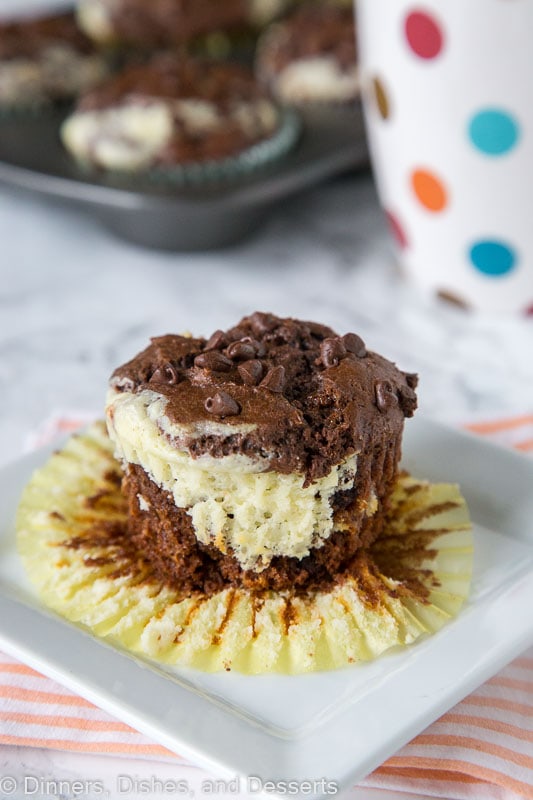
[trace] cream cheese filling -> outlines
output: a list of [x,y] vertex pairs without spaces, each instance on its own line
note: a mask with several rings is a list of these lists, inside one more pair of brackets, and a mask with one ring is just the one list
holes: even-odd
[[248,0],[249,12],[249,17],[253,25],[258,27],[262,27],[270,22],[285,11],[288,5],[287,0]]
[[130,104],[89,111],[76,111],[62,124],[61,137],[64,145],[78,161],[114,170],[137,170],[151,166],[170,141],[178,124],[189,134],[196,136],[223,129],[229,119],[238,125],[251,140],[273,134],[278,122],[278,113],[275,107],[268,99],[261,98],[248,102],[236,102],[226,118],[213,103],[199,99],[182,99],[174,100],[152,99],[144,104]]
[[[114,444],[117,457],[126,463],[139,465],[160,488],[171,494],[177,507],[184,508],[190,517],[197,539],[204,544],[212,544],[224,553],[230,552],[245,570],[263,571],[275,555],[303,558],[315,547],[320,546],[334,531],[333,509],[330,501],[335,493],[353,488],[357,465],[357,455],[352,455],[332,469],[328,475],[306,487],[303,473],[283,474],[268,469],[268,457],[254,458],[238,454],[216,458],[206,455],[193,459],[185,449],[178,449],[168,440],[169,435],[177,441],[192,433],[190,428],[171,424],[165,414],[166,399],[157,393],[147,390],[136,394],[110,390],[106,411],[109,434]],[[249,432],[254,426],[204,422],[201,429],[206,434],[225,436],[230,428],[232,434]],[[144,504],[139,498],[141,511]]]
[[133,105],[96,111],[75,112],[62,124],[61,137],[66,148],[81,162],[94,163],[106,169],[131,170],[139,169],[150,165],[171,138],[174,126],[172,114],[168,104],[156,101],[145,105]]
[[102,2],[101,0],[79,0],[76,12],[79,26],[87,35],[98,42],[105,43],[111,41],[114,37],[114,30],[112,20],[109,11]]
[[335,59],[329,56],[316,56],[295,61],[287,65],[279,74],[276,79],[276,94],[285,101],[295,103],[313,100],[318,101],[326,101],[346,102],[356,97],[359,91],[359,75],[358,68],[354,65],[349,71],[341,71]]

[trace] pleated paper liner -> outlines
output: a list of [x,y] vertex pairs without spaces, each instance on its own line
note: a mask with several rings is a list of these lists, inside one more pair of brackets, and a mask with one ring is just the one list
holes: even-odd
[[250,674],[273,672],[291,674],[332,669],[373,659],[388,650],[409,645],[438,630],[458,613],[468,594],[472,567],[472,539],[467,507],[456,485],[432,484],[405,475],[399,476],[385,532],[370,550],[359,554],[357,578],[348,579],[331,591],[300,597],[274,592],[259,597],[232,587],[210,597],[196,596],[185,599],[156,580],[145,560],[133,549],[125,533],[125,505],[120,492],[121,467],[115,460],[103,423],[97,423],[74,437],[35,474],[23,492],[18,514],[17,533],[19,553],[43,603],[75,623],[89,627],[98,637],[161,663],[191,666],[205,671],[232,670]]

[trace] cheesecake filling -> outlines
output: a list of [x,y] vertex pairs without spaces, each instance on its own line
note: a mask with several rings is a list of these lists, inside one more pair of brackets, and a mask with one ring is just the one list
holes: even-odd
[[[357,468],[357,454],[352,454],[331,469],[327,475],[307,485],[305,475],[300,473],[284,474],[269,469],[269,452],[253,458],[239,454],[215,457],[206,454],[193,459],[182,443],[202,434],[226,436],[247,432],[255,426],[202,421],[198,427],[173,425],[165,414],[166,398],[150,390],[133,393],[110,390],[106,411],[109,434],[114,444],[117,457],[124,463],[139,465],[154,483],[171,495],[177,508],[185,509],[190,518],[197,540],[235,558],[243,569],[259,572],[265,569],[276,555],[302,559],[331,536],[335,529],[333,499],[338,493],[353,490]],[[140,496],[139,506],[142,511],[146,500]]]
[[355,65],[348,69],[342,69],[335,58],[328,55],[305,58],[292,62],[283,68],[275,79],[276,93],[279,97],[288,102],[298,102],[311,100],[324,101],[346,102],[354,98],[359,90],[359,68]]
[[93,162],[102,168],[122,170],[133,170],[145,167],[152,163],[159,153],[170,140],[173,132],[173,118],[169,105],[161,101],[142,105],[133,105],[96,111],[76,112],[66,120],[61,129],[61,137],[68,150],[81,162]]
[[82,0],[78,3],[77,10],[77,17],[80,28],[92,38],[98,42],[109,42],[113,40],[114,36],[114,30],[111,17],[109,11],[101,0]]
[[61,137],[66,148],[82,163],[93,163],[105,169],[131,171],[146,168],[154,164],[171,144],[176,131],[193,141],[212,133],[220,134],[228,124],[234,125],[251,142],[273,135],[279,121],[278,112],[271,102],[263,98],[248,102],[235,102],[227,114],[222,113],[215,103],[199,99],[186,98],[177,100],[155,99],[142,103],[133,103],[95,110],[76,110],[64,123],[61,130]]

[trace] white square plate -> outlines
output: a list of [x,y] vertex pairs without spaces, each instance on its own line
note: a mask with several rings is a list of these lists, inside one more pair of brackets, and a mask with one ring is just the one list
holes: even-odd
[[[0,647],[73,690],[182,756],[223,777],[258,776],[264,780],[331,781],[341,789],[364,777],[409,740],[533,642],[530,610],[533,605],[533,461],[420,417],[407,425],[403,464],[414,476],[459,483],[469,505],[474,524],[475,564],[471,597],[459,616],[433,637],[369,663],[327,673],[298,676],[246,676],[230,673],[210,675],[187,669],[171,669],[134,657],[107,644],[43,608],[24,574],[15,550],[14,520],[18,498],[32,471],[49,457],[51,447],[29,456],[0,471],[0,500],[4,513],[0,528]],[[326,797],[319,792],[305,797]]]

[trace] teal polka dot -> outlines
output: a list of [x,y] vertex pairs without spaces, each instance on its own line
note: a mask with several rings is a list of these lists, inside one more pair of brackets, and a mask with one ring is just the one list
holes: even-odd
[[475,147],[485,154],[491,156],[499,156],[507,153],[516,145],[520,133],[518,124],[511,114],[499,109],[484,109],[473,116],[469,124],[469,137]]
[[469,253],[470,260],[475,268],[480,272],[490,277],[498,277],[503,276],[511,272],[516,265],[517,257],[515,252],[512,247],[500,241],[494,240],[480,240],[471,247]]

